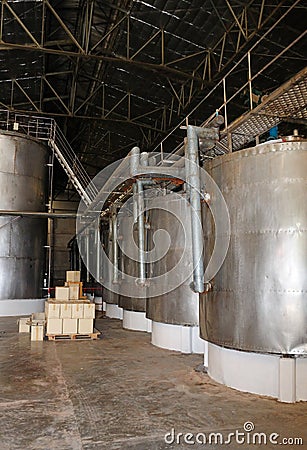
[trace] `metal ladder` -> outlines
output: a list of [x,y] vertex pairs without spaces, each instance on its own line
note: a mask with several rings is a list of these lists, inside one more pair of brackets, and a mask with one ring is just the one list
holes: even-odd
[[0,129],[4,131],[15,131],[19,133],[25,134],[39,140],[46,141],[70,180],[84,202],[88,207],[99,193],[96,187],[85,170],[81,162],[71,147],[63,133],[58,126],[54,119],[19,114],[15,114],[6,110],[0,110]]

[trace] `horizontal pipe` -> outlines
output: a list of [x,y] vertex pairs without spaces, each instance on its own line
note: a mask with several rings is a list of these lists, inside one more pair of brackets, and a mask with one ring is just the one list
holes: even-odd
[[58,218],[69,219],[73,219],[77,217],[77,213],[51,213],[45,212],[23,211],[1,210],[0,211],[0,216],[19,216],[23,217],[40,218],[49,218],[53,219]]

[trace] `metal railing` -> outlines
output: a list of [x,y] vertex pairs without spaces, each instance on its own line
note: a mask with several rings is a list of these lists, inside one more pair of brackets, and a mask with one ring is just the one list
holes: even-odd
[[[265,98],[260,93],[259,98],[255,98],[254,90],[261,76],[269,78],[272,65],[278,60],[285,58],[289,51],[295,51],[297,44],[305,38],[307,34],[307,30],[305,29],[285,47],[281,49],[278,46],[276,50],[271,56],[264,59],[263,66],[255,71],[253,69],[253,62],[258,60],[257,54],[264,40],[269,38],[270,34],[282,21],[287,19],[287,15],[300,3],[300,0],[295,0],[284,12],[251,47],[248,51],[244,53],[236,63],[231,68],[198,103],[162,140],[153,150],[163,152],[163,147],[167,148],[169,140],[180,127],[185,126],[191,119],[195,119],[197,112],[203,104],[208,103],[215,106],[211,114],[200,126],[204,127],[214,118],[217,112],[223,115],[225,120],[225,126],[222,132],[223,136],[228,135],[228,138],[223,140],[223,148],[216,147],[212,152],[207,152],[213,157],[241,147],[238,144],[233,147],[232,143],[233,123],[237,117],[233,117],[232,107],[237,102],[242,103],[241,97],[244,92],[246,96],[246,111],[252,113],[256,108]],[[234,77],[237,71],[246,72],[246,80],[242,82],[239,88],[234,90],[230,88]],[[267,127],[258,127],[256,125],[249,135],[249,139],[244,141],[243,145],[259,135],[259,128],[262,134],[275,124],[268,123]],[[170,154],[182,152],[183,146],[180,142],[173,150],[169,150]],[[280,116],[287,117],[287,109],[285,108],[280,111]],[[216,99],[223,99],[221,102]]]

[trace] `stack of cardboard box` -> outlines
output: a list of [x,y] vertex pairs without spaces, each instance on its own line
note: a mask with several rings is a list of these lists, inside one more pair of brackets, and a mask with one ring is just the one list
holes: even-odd
[[80,271],[67,271],[65,286],[57,287],[55,289],[55,299],[48,300],[45,304],[45,311],[47,323],[46,335],[92,334],[94,330],[95,304],[89,302],[82,294],[82,284],[80,281]]
[[47,322],[47,335],[88,334],[94,333],[93,332],[95,313],[95,304],[89,302],[84,300],[78,301],[67,301],[50,300],[46,301],[45,310]]
[[31,341],[41,341],[44,339],[45,323],[45,313],[31,313],[33,314],[29,317],[25,317],[21,318],[18,320],[19,328],[19,332],[22,333],[31,333]]
[[80,271],[67,271],[65,286],[57,286],[55,289],[55,298],[45,301],[45,313],[33,313],[31,317],[19,318],[19,332],[31,332],[31,340],[43,340],[46,327],[46,335],[52,336],[65,335],[90,335],[94,333],[95,304],[90,302],[87,298],[83,296],[83,287],[80,281]]

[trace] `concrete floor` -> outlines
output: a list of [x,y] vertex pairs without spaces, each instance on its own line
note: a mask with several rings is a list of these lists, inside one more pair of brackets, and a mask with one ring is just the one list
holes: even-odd
[[[120,320],[100,319],[96,325],[103,332],[103,338],[96,341],[83,341],[31,342],[28,335],[17,333],[16,318],[1,318],[0,323],[0,450],[14,449],[73,450],[113,449],[136,450],[155,450],[176,448],[211,449],[230,448],[276,448],[275,444],[259,445],[247,445],[248,433],[244,433],[245,444],[232,440],[232,445],[220,444],[183,444],[180,436],[180,444],[164,442],[164,435],[174,428],[176,433],[194,433],[193,437],[186,437],[192,443],[198,433],[221,432],[226,439],[228,433],[238,431],[243,433],[243,424],[248,421],[254,422],[256,432],[279,433],[278,442],[284,437],[302,437],[305,443],[300,446],[293,445],[288,447],[307,448],[307,405],[303,403],[295,404],[281,404],[274,400],[231,390],[212,381],[207,375],[194,370],[202,361],[201,355],[185,355],[156,348],[150,344],[150,334],[122,330]],[[172,441],[172,437],[168,435],[168,442]]]

